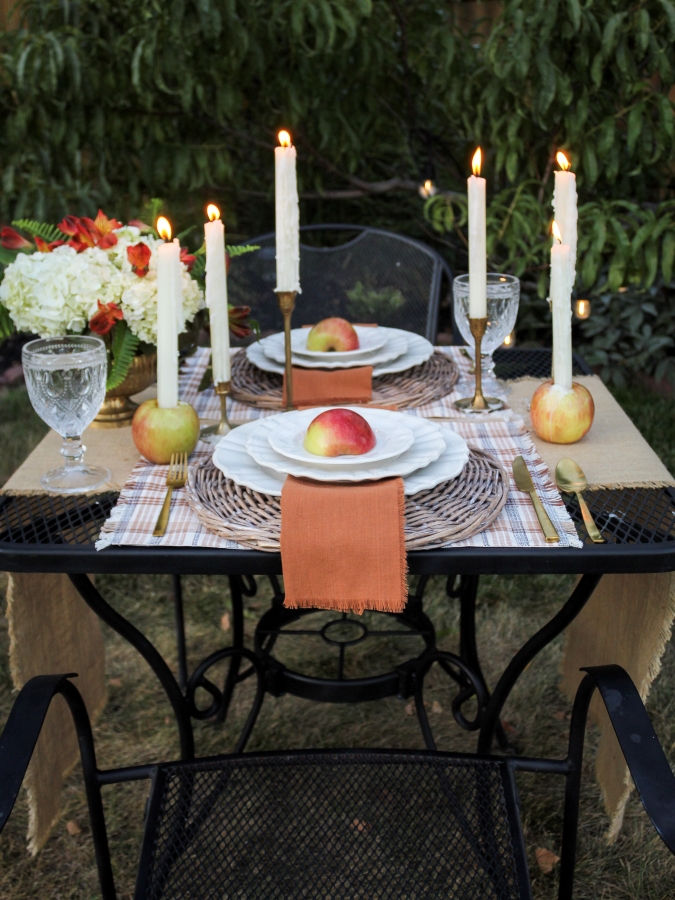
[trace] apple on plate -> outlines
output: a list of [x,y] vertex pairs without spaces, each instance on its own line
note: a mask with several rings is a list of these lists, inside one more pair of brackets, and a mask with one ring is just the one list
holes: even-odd
[[132,422],[132,438],[137,449],[147,460],[155,464],[168,464],[173,453],[192,452],[199,438],[200,428],[199,418],[190,404],[180,401],[175,408],[160,408],[156,399],[150,399],[143,402],[135,411]]
[[347,320],[337,317],[331,317],[321,321],[312,328],[307,337],[306,350],[316,352],[343,352],[356,350],[360,346],[358,336],[353,326]]
[[590,429],[594,416],[594,402],[592,396],[585,386],[574,382],[571,391],[547,381],[540,385],[533,394],[530,409],[530,416],[535,433],[544,440],[553,443],[564,444],[573,443],[581,439]]
[[373,449],[376,444],[376,437],[371,427],[365,418],[352,410],[343,408],[332,408],[321,413],[313,419],[308,428],[303,443],[304,449],[317,456],[330,457],[345,455],[361,455]]

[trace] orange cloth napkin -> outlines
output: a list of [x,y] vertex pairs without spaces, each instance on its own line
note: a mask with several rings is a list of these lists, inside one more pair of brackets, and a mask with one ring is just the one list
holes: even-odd
[[367,609],[395,613],[403,611],[408,596],[407,561],[404,538],[404,492],[401,478],[349,485],[317,482],[288,476],[281,494],[281,550],[285,592],[284,606],[292,608],[318,608],[361,613]]
[[[353,368],[332,370],[293,368],[293,406],[319,406],[340,403],[369,403],[372,398],[372,365]],[[282,404],[286,405],[286,381],[284,372],[284,378]]]

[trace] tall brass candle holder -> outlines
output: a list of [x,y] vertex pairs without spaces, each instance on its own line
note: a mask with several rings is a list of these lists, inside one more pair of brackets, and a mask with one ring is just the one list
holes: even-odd
[[504,408],[505,404],[502,400],[492,397],[484,397],[482,389],[482,367],[481,346],[488,324],[488,318],[469,318],[470,331],[475,341],[475,358],[474,362],[475,376],[475,392],[473,398],[463,398],[456,400],[454,404],[457,409],[467,413],[480,412],[487,412]]
[[214,436],[223,436],[230,432],[234,426],[229,421],[227,415],[227,397],[230,393],[231,381],[215,383],[214,389],[219,398],[221,410],[220,422],[217,424],[203,427],[200,431],[200,438],[202,439]]
[[286,411],[293,410],[292,358],[291,337],[291,317],[295,304],[296,291],[276,291],[278,297],[279,305],[283,317],[284,329],[285,367],[286,399]]

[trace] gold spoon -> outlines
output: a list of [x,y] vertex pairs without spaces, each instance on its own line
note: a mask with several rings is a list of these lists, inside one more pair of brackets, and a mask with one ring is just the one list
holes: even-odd
[[568,457],[558,461],[555,472],[556,485],[560,491],[575,493],[577,497],[586,529],[589,536],[593,542],[598,543],[605,542],[595,523],[581,492],[587,489],[587,482],[585,474],[577,463]]

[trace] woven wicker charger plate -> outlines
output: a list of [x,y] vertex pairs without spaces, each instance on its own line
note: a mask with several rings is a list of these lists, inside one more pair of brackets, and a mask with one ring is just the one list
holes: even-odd
[[[436,487],[405,498],[405,541],[407,550],[438,546],[448,542],[464,540],[486,529],[499,515],[506,501],[508,490],[508,477],[496,458],[482,450],[470,448],[469,461],[457,477]],[[202,523],[210,530],[222,537],[235,541],[248,548],[269,551],[279,551],[281,522],[280,498],[269,496],[238,485],[218,470],[210,459],[201,466],[190,466],[187,490],[188,502]]]
[[[417,407],[441,398],[449,394],[459,378],[459,372],[453,360],[443,353],[435,352],[427,361],[404,372],[374,377],[372,383],[372,403],[376,405],[394,404],[400,408]],[[249,361],[244,351],[233,355],[231,375],[231,398],[260,408],[282,410],[282,375],[262,371]]]

